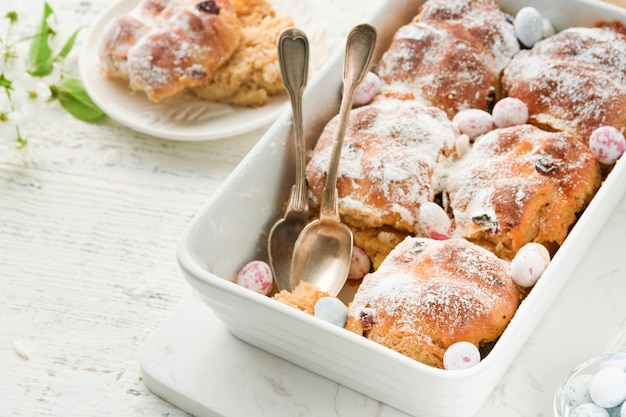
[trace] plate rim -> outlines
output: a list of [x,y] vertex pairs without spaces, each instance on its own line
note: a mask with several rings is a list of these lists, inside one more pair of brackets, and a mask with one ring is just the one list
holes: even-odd
[[[231,105],[207,101],[207,106],[219,106],[232,111],[237,117],[226,127],[217,125],[214,120],[224,117],[220,115],[203,122],[199,122],[187,127],[173,125],[166,127],[160,124],[152,125],[141,121],[134,106],[124,103],[124,99],[131,98],[143,93],[131,91],[129,87],[126,94],[110,93],[120,98],[112,102],[107,100],[103,96],[103,91],[116,88],[115,84],[126,81],[106,78],[99,70],[100,60],[97,51],[102,33],[107,24],[114,18],[133,9],[142,0],[116,0],[101,12],[87,30],[83,38],[78,59],[79,76],[87,93],[94,103],[110,118],[120,124],[132,130],[158,138],[171,140],[190,141],[205,141],[225,139],[244,134],[272,123],[288,108],[289,99],[286,93],[271,97],[268,103],[261,107],[255,108]],[[160,105],[151,102],[145,97],[146,105]],[[202,99],[196,98],[197,103],[202,103]],[[192,97],[191,93],[183,93]],[[253,113],[254,117],[248,115]]]

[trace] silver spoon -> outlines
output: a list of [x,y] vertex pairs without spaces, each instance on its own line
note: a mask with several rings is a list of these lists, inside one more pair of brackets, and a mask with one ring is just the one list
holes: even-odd
[[291,190],[287,208],[283,217],[274,224],[269,233],[268,240],[268,255],[275,282],[279,290],[293,291],[290,271],[291,261],[295,241],[309,220],[308,200],[305,174],[306,154],[303,131],[302,108],[302,96],[307,80],[309,53],[309,46],[307,37],[302,31],[296,28],[289,28],[282,31],[279,37],[277,45],[280,68],[284,84],[291,100],[293,128],[294,128],[296,178]]
[[319,218],[306,226],[295,243],[291,265],[292,286],[295,288],[300,281],[307,281],[333,296],[338,294],[346,282],[350,266],[353,242],[352,231],[341,222],[338,210],[337,179],[339,162],[350,111],[356,89],[366,75],[372,57],[377,35],[375,28],[367,24],[362,24],[354,27],[349,34],[347,40],[343,73],[344,92],[341,103],[335,140],[332,150],[325,187],[322,193]]

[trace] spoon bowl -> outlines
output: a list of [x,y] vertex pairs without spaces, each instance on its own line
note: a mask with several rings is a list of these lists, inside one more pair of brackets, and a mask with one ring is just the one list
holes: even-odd
[[341,102],[335,139],[332,150],[325,187],[322,193],[319,219],[312,222],[303,229],[295,244],[291,264],[292,287],[295,288],[300,281],[307,281],[333,296],[337,295],[346,282],[350,267],[353,243],[352,231],[345,225],[341,223],[338,207],[337,182],[338,168],[350,111],[356,89],[366,75],[373,53],[377,35],[374,27],[368,24],[359,24],[351,30],[347,38],[343,75],[344,93]]

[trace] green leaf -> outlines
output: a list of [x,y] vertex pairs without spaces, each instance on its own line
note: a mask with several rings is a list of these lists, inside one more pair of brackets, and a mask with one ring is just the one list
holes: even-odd
[[62,107],[77,119],[87,122],[92,122],[104,117],[104,114],[90,98],[79,80],[74,78],[66,78],[58,87],[58,93],[57,97]]
[[79,28],[70,36],[60,51],[55,59],[63,59],[67,57],[67,56],[71,51],[78,35],[81,30],[81,28]]
[[12,90],[12,84],[11,80],[7,79],[4,74],[5,73],[0,73],[0,87],[4,88],[7,90]]
[[52,51],[49,45],[48,39],[51,32],[49,25],[47,23],[47,18],[54,13],[53,11],[46,1],[44,4],[44,12],[37,32],[34,36],[30,45],[29,56],[29,60],[30,68],[28,72],[34,76],[40,76],[38,77],[49,75],[53,70],[53,56]]

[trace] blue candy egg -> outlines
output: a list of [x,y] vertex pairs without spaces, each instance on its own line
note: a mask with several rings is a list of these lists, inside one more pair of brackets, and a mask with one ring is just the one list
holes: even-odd
[[593,375],[589,374],[582,374],[577,376],[569,382],[565,390],[564,395],[565,402],[568,407],[572,409],[582,404],[592,402],[589,389]]
[[316,303],[314,307],[314,315],[319,318],[325,321],[340,327],[344,327],[347,321],[348,315],[347,307],[339,299],[332,297],[321,297]]

